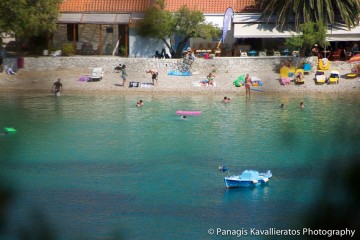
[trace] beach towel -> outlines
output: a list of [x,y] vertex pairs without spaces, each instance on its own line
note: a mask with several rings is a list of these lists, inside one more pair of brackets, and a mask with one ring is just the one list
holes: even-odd
[[91,78],[90,76],[82,76],[77,80],[80,82],[86,82],[92,79]]
[[192,73],[188,71],[184,72],[181,72],[177,70],[169,70],[168,73],[168,75],[177,76],[191,76],[192,74]]
[[213,81],[213,85],[208,85],[207,80],[202,80],[204,81],[196,81],[192,82],[192,86],[195,87],[216,87],[216,83],[217,82]]
[[139,82],[129,82],[129,88],[138,87],[139,87]]
[[151,83],[141,83],[140,86],[142,88],[149,88],[154,85]]

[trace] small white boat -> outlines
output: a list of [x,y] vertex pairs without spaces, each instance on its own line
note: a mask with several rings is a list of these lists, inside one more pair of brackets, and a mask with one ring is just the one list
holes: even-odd
[[227,177],[224,178],[224,181],[227,188],[249,187],[252,187],[260,185],[268,182],[272,175],[271,171],[269,170],[265,173],[259,173],[258,171],[250,170],[245,170],[239,175],[235,175]]

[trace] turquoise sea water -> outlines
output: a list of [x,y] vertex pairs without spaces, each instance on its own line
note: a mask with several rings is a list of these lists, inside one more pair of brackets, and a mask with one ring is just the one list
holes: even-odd
[[[252,228],[263,229],[275,228],[282,229],[303,227],[302,216],[309,212],[323,188],[324,175],[330,164],[360,154],[359,141],[360,97],[340,95],[296,96],[273,96],[258,94],[249,99],[242,95],[232,97],[232,104],[221,104],[222,96],[63,96],[56,98],[52,96],[0,94],[0,127],[12,127],[18,130],[16,135],[0,137],[0,181],[16,190],[7,215],[7,225],[2,232],[3,239],[14,239],[15,233],[36,231],[37,227],[49,227],[57,239],[101,239],[112,236],[121,236],[125,239],[215,239],[221,237],[208,234],[208,229],[248,230]],[[217,170],[219,165],[225,165],[233,175],[247,169],[263,171],[272,170],[274,178],[265,186],[251,189],[226,190],[223,181],[224,174]],[[202,115],[183,120],[175,115],[176,110],[202,110]],[[139,109],[134,105],[141,97],[146,104]],[[263,237],[247,235],[245,239],[260,239]],[[298,109],[299,101],[304,101],[305,109]],[[280,103],[285,103],[285,109],[279,109]]]

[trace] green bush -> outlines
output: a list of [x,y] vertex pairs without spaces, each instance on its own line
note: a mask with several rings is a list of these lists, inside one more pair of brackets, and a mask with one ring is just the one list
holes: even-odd
[[72,43],[64,43],[62,47],[62,55],[66,56],[70,56],[75,54],[75,52],[74,47]]

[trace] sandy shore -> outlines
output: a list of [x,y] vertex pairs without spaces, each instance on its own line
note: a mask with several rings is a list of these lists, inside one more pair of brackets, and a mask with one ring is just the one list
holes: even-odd
[[[174,94],[178,95],[185,94],[245,94],[244,87],[235,87],[232,82],[244,73],[231,72],[221,73],[219,70],[215,77],[216,87],[210,86],[194,87],[192,83],[206,79],[207,72],[195,68],[195,73],[191,76],[173,76],[167,75],[167,72],[160,72],[158,83],[147,88],[129,88],[129,82],[133,81],[143,83],[151,83],[151,75],[144,72],[138,72],[127,69],[128,79],[125,86],[121,86],[122,82],[120,74],[113,71],[109,72],[105,72],[104,78],[100,81],[92,82],[83,82],[79,81],[80,76],[88,75],[89,71],[82,69],[73,69],[71,70],[60,69],[48,71],[35,71],[21,70],[15,75],[8,75],[5,73],[0,73],[0,92],[26,92],[49,93],[53,83],[59,76],[62,80],[64,90],[62,94],[117,94],[136,93],[143,94],[147,93],[152,94]],[[305,76],[305,84],[301,85],[290,84],[286,86],[280,85],[279,80],[279,74],[275,72],[257,73],[259,72],[249,72],[251,76],[257,76],[264,82],[263,86],[254,88],[262,90],[262,92],[256,91],[252,91],[253,94],[305,94],[328,93],[341,93],[358,94],[360,91],[360,83],[359,78],[348,79],[344,76],[347,72],[340,72],[341,77],[338,84],[315,85],[313,72]]]

